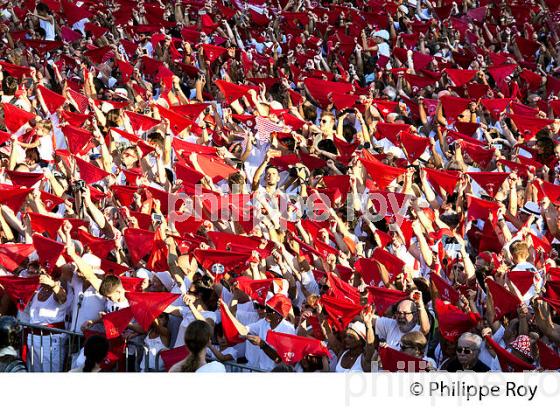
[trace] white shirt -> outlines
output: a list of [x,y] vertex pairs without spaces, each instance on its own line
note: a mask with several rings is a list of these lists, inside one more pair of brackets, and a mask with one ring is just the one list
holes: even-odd
[[[291,323],[285,320],[282,320],[275,329],[271,329],[270,323],[264,318],[248,326],[249,334],[258,336],[265,342],[269,330],[272,330],[276,332],[295,335],[295,328]],[[276,365],[263,351],[260,347],[254,345],[248,341],[246,341],[246,351],[245,355],[248,361],[248,366],[259,368],[265,371],[271,371]]]
[[84,291],[83,288],[83,281],[75,273],[70,283],[70,289],[73,293],[71,312],[72,319],[69,330],[79,332],[83,323],[89,320],[95,320],[99,318],[99,313],[105,309],[105,298],[96,291],[91,285]]
[[205,364],[195,371],[195,373],[224,373],[226,372],[225,367],[223,364],[217,361],[213,361]]
[[409,332],[403,333],[400,329],[398,325],[396,320],[390,318],[382,317],[378,317],[376,321],[375,328],[375,332],[380,339],[384,339],[390,348],[399,349],[400,340],[404,334],[414,331],[420,331],[420,327],[417,323]]

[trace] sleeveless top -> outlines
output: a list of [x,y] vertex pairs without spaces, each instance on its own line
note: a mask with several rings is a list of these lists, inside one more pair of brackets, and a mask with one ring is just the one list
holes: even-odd
[[341,364],[342,359],[344,356],[348,351],[344,351],[338,360],[337,363],[336,367],[335,372],[339,373],[350,372],[363,372],[362,365],[361,366],[362,358],[363,353],[359,355],[350,369],[343,368]]
[[31,324],[51,324],[64,322],[66,314],[66,303],[62,304],[58,303],[54,298],[54,292],[44,301],[40,301],[38,298],[38,292],[33,297],[31,304],[30,302],[29,319]]

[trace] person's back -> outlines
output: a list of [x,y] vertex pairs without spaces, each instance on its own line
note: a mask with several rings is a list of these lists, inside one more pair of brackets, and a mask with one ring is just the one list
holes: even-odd
[[15,318],[10,316],[0,317],[0,373],[4,373],[27,372],[27,368],[20,358],[16,347],[21,337],[21,328]]

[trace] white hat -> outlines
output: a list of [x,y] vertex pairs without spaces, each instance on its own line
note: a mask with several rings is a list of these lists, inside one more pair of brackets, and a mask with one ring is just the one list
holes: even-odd
[[521,210],[523,212],[528,214],[532,214],[537,216],[541,216],[541,211],[539,205],[536,203],[532,201],[527,201]]
[[105,272],[100,268],[101,264],[101,259],[98,257],[94,255],[89,253],[85,253],[82,257],[83,261],[89,265],[91,267],[95,274],[102,274]]
[[175,282],[171,275],[168,271],[163,271],[159,272],[154,272],[154,276],[156,276],[167,290],[168,291],[172,291],[170,290],[174,288]]
[[353,330],[356,334],[357,332],[358,336],[365,340],[367,335],[366,331],[366,327],[364,323],[355,321],[357,322],[353,322],[348,325],[348,329]]
[[128,100],[128,93],[126,89],[124,88],[116,88],[114,92],[113,93],[114,96],[117,96],[126,100]]
[[382,38],[386,41],[388,41],[390,37],[389,32],[386,30],[379,30],[373,33],[373,37],[378,37]]
[[138,278],[146,279],[150,280],[153,275],[153,274],[150,270],[143,268],[141,268],[136,271],[136,275],[134,275]]

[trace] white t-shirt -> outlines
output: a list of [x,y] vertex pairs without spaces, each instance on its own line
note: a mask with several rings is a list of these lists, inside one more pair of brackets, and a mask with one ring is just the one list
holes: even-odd
[[398,325],[396,320],[389,318],[383,317],[379,317],[376,321],[375,328],[375,332],[380,339],[384,339],[388,345],[392,348],[399,349],[400,340],[404,334],[414,331],[420,331],[420,327],[417,323],[409,332],[403,333],[400,329]]
[[[248,361],[248,366],[259,368],[265,371],[270,371],[275,367],[275,363],[263,351],[259,346],[255,346],[250,342],[246,340],[246,349],[245,356]],[[265,342],[269,330],[271,330],[270,324],[266,319],[262,319],[248,326],[249,334],[258,336]],[[295,328],[291,323],[283,319],[273,331],[280,333],[295,335]]]
[[[179,307],[182,313],[183,319],[179,327],[174,347],[176,348],[185,345],[184,337],[186,330],[190,323],[196,320],[189,307]],[[206,319],[212,319],[215,323],[217,318],[215,312],[209,311],[200,311],[201,315]]]
[[69,330],[79,332],[83,323],[89,320],[95,320],[99,318],[99,313],[105,309],[105,298],[96,291],[91,285],[84,291],[83,288],[83,281],[75,273],[70,284],[70,288],[73,294],[71,310],[71,315],[72,319]]
[[206,364],[197,369],[195,373],[224,373],[226,372],[225,367],[223,364],[217,361],[213,361],[213,362],[206,363]]

